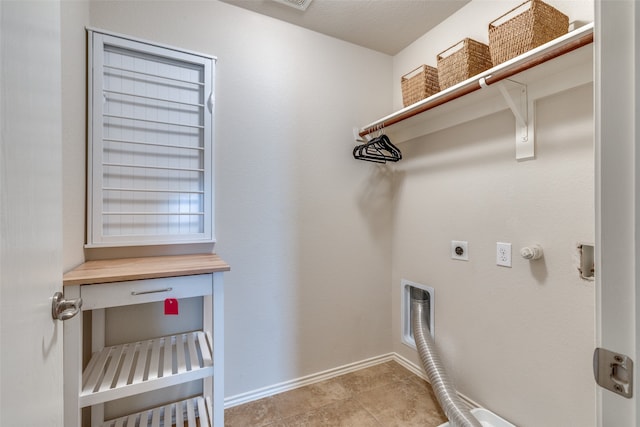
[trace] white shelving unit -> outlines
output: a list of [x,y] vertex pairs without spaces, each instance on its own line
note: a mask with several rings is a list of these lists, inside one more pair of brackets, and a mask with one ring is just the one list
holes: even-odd
[[[223,392],[224,376],[223,337],[223,293],[222,274],[230,267],[215,254],[197,255],[90,261],[65,274],[64,280],[65,299],[83,298],[82,311],[91,312],[91,357],[83,370],[83,315],[78,315],[64,322],[65,406],[65,427],[78,427],[82,425],[82,408],[91,407],[91,427],[186,426],[224,426]],[[115,307],[202,296],[203,302],[202,330],[185,332],[141,341],[110,346],[105,345],[105,309]],[[111,420],[104,419],[104,406],[106,402],[198,380],[203,382],[203,394],[153,408],[143,408],[140,412]]]
[[560,37],[420,101],[379,119],[357,130],[357,138],[366,138],[381,130],[395,143],[401,143],[498,112],[508,108],[513,112],[515,120],[515,155],[518,160],[534,158],[535,100],[593,81],[593,22]]

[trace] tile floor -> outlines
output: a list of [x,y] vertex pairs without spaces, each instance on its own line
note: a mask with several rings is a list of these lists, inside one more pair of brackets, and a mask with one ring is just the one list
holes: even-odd
[[225,413],[225,427],[329,427],[333,426],[356,427],[409,427],[413,426],[435,427],[447,421],[439,406],[429,384],[394,361],[390,361],[314,384],[227,409]]

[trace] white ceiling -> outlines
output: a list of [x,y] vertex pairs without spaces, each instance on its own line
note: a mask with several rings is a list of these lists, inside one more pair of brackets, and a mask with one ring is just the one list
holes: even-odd
[[272,0],[221,0],[227,3],[284,21],[390,55],[396,54],[471,0],[312,0],[305,12]]

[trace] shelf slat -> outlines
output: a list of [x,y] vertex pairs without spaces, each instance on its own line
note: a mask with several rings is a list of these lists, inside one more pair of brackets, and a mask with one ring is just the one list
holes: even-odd
[[173,425],[183,427],[213,427],[210,416],[211,408],[211,401],[202,397],[196,397],[143,411],[135,414],[129,415],[105,422],[101,427],[170,427]]
[[[80,397],[81,406],[84,407],[112,400],[187,381],[204,378],[213,375],[212,349],[210,340],[202,330],[139,342],[107,347],[92,356],[98,362],[88,364],[93,369],[85,371],[82,378],[86,378]],[[138,363],[133,364],[135,358]]]

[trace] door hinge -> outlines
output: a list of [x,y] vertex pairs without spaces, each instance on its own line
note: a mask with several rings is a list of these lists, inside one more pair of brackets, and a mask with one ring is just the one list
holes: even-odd
[[601,348],[596,348],[593,357],[593,366],[595,379],[598,385],[613,392],[628,398],[633,397],[633,362],[631,358],[623,354],[613,352],[609,350]]

